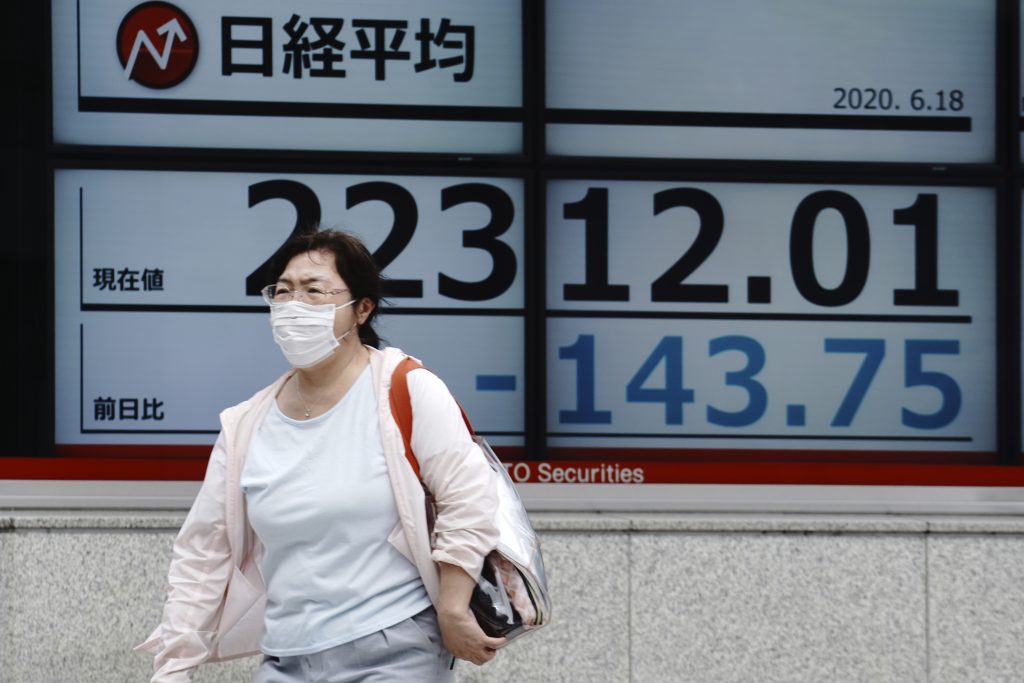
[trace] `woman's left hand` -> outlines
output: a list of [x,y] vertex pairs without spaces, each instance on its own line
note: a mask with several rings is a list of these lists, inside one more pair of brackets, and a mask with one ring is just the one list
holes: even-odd
[[487,636],[480,627],[473,615],[468,609],[458,610],[440,610],[438,616],[441,633],[445,646],[455,657],[469,661],[477,665],[481,665],[493,659],[496,654],[496,650],[506,642],[506,638],[495,638]]
[[476,581],[463,569],[452,564],[442,562],[438,565],[440,570],[441,590],[440,600],[437,608],[439,624],[445,646],[455,657],[481,665],[493,659],[497,649],[506,642],[506,638],[494,638],[486,635],[480,627],[468,606]]

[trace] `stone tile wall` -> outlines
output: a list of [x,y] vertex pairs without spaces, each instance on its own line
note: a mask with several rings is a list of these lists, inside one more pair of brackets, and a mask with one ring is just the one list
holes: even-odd
[[[457,666],[457,682],[500,681],[764,683],[779,682],[1024,682],[1024,518],[781,515],[537,513],[556,616],[552,625],[511,645],[482,669],[463,662]],[[145,637],[159,619],[171,542],[184,514],[136,511],[48,512],[0,512],[0,681],[7,683],[110,683],[147,681],[151,659],[130,649]],[[255,659],[202,666],[195,683],[246,682]]]

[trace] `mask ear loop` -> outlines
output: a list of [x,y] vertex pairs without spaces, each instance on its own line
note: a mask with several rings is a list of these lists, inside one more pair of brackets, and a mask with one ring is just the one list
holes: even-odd
[[[339,337],[335,339],[340,343],[353,332],[352,331],[357,328],[359,324],[358,319],[350,328]],[[352,305],[357,302],[357,299],[353,299],[343,304],[336,306],[336,310],[344,308]]]
[[[359,326],[358,319],[350,328],[339,337],[336,338],[336,341],[340,344],[346,337],[350,335],[353,330]],[[350,301],[340,305],[336,306],[335,312],[340,309],[345,308],[354,304],[357,302],[357,299],[351,299]]]
[[339,343],[343,340],[349,335],[350,335],[352,331],[358,327],[358,323],[354,323],[350,328],[339,337],[335,338]]
[[[359,327],[359,322],[357,321],[339,337],[333,338],[340,344],[343,339],[352,333],[355,328]],[[351,300],[341,303],[334,307],[336,313],[341,308],[346,308],[359,300],[357,299],[351,299]]]

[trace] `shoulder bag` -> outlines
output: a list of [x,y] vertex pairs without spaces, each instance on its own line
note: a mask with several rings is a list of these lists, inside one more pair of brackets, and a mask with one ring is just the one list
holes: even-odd
[[[484,438],[476,433],[460,405],[464,421],[474,441],[480,448],[497,479],[498,501],[494,520],[499,530],[499,540],[496,548],[488,554],[470,602],[470,607],[484,632],[493,637],[504,637],[510,640],[550,623],[551,608],[539,539],[530,522],[524,506],[505,468]],[[412,370],[424,367],[414,359],[407,356],[397,367],[393,374],[389,399],[393,415],[401,431],[409,463],[419,479],[420,473],[419,464],[411,446],[413,416],[406,375]],[[435,512],[432,495],[420,478],[427,497],[427,521],[432,533]]]

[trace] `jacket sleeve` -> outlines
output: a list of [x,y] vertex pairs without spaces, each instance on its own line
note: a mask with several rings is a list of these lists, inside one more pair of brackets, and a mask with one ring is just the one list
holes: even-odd
[[136,648],[154,653],[154,675],[150,683],[175,683],[191,681],[195,668],[212,656],[213,638],[231,571],[231,560],[225,522],[225,450],[223,433],[214,446],[200,491],[175,540],[168,576],[169,590],[161,622],[147,641]]
[[413,414],[412,447],[417,456],[423,481],[435,497],[437,516],[435,522],[432,558],[438,562],[446,562],[461,567],[475,579],[479,577],[485,556],[497,545],[498,531],[494,522],[494,512],[497,506],[496,478],[479,447],[475,444],[464,422],[459,407],[441,379],[424,369],[416,369],[407,375]]

